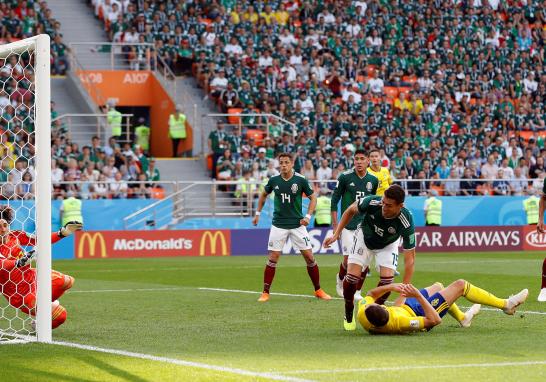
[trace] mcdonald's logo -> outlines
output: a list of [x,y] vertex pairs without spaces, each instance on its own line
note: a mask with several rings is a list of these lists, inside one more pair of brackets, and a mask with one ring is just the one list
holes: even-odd
[[210,231],[205,231],[201,238],[199,250],[199,256],[205,256],[206,251],[207,241],[210,245],[210,252],[212,255],[216,255],[218,241],[220,241],[221,249],[221,256],[228,256],[228,251],[226,239],[224,235],[221,231],[217,231],[213,233]]
[[100,252],[97,252],[103,258],[107,257],[106,247],[106,243],[103,234],[99,232],[92,233],[84,232],[79,241],[78,245],[77,258],[85,258],[84,254],[85,244],[88,243],[89,257],[94,257],[96,252],[97,247],[97,242],[99,246]]

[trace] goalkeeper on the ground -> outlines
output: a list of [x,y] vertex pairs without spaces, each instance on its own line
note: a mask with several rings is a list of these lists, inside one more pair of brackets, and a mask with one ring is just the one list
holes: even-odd
[[[31,316],[35,316],[36,292],[36,269],[30,267],[30,261],[34,252],[25,252],[21,246],[36,246],[35,237],[23,231],[10,231],[10,224],[13,219],[13,211],[9,206],[3,205],[0,209],[0,284],[1,292],[8,301],[10,305]],[[67,315],[65,308],[61,306],[58,300],[65,292],[73,286],[74,278],[53,270],[51,274],[52,286],[52,328],[55,328],[65,322]],[[51,242],[54,243],[82,228],[82,224],[78,222],[69,222],[57,232],[52,233]]]

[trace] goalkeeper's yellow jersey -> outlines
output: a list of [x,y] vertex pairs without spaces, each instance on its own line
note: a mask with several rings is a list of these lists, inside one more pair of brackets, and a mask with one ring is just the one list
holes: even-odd
[[424,329],[424,317],[416,315],[410,307],[406,305],[400,306],[385,307],[389,313],[389,319],[386,325],[381,327],[375,327],[368,321],[364,311],[367,305],[372,303],[376,300],[369,296],[366,296],[359,304],[357,319],[366,331],[375,334],[399,334],[419,331]]
[[393,183],[392,179],[390,175],[389,169],[385,167],[381,167],[379,171],[374,171],[370,166],[367,171],[379,179],[379,185],[377,190],[376,195],[382,196],[387,188]]

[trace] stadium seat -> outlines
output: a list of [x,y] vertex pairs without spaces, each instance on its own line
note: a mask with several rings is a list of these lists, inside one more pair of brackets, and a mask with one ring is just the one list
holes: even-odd
[[163,188],[159,187],[153,187],[151,190],[151,192],[152,198],[157,199],[164,199],[165,197],[165,191]]
[[265,135],[264,131],[256,129],[248,129],[246,134],[247,138],[248,139],[249,139],[253,138],[257,146],[261,146],[265,137]]
[[384,87],[383,90],[384,94],[393,99],[394,99],[398,98],[399,90],[399,88],[395,87]]
[[[228,123],[231,124],[237,125],[241,123],[241,117],[235,115],[231,115],[227,117],[228,119]],[[228,114],[241,114],[243,110],[242,108],[229,108],[227,111]]]

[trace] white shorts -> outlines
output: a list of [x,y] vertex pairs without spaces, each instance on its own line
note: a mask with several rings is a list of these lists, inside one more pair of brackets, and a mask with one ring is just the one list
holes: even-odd
[[272,251],[276,251],[281,252],[288,238],[289,237],[295,250],[307,250],[312,248],[309,236],[306,227],[302,225],[300,227],[292,229],[285,229],[271,226],[268,243],[268,250]]
[[341,233],[341,239],[342,255],[345,256],[349,256],[351,252],[351,250],[353,246],[353,237],[356,230],[352,230],[346,229],[344,228]]
[[366,247],[361,229],[359,228],[353,232],[355,232],[353,241],[353,245],[351,248],[348,259],[348,264],[358,264],[364,268],[369,267],[375,258],[375,262],[376,270],[379,271],[381,267],[389,268],[395,270],[397,269],[398,259],[399,251],[398,253],[399,239],[392,243],[381,249],[370,249]]

